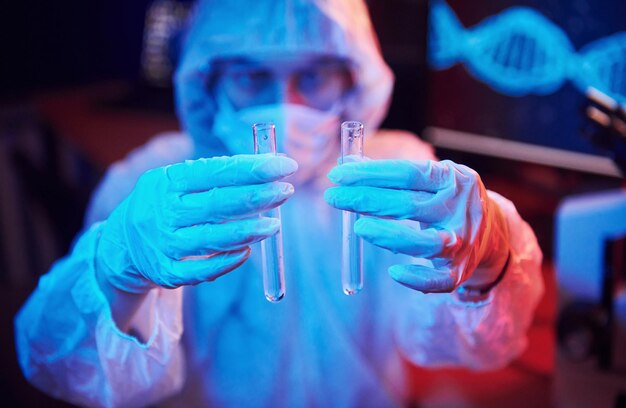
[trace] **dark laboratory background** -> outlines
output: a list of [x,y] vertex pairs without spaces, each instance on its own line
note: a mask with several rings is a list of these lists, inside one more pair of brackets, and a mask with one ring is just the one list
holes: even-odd
[[[108,166],[157,133],[179,129],[174,113],[170,75],[176,64],[180,32],[192,1],[171,0],[18,1],[4,3],[0,15],[2,62],[0,66],[0,365],[0,398],[10,406],[69,406],[37,391],[25,381],[16,363],[12,322],[14,315],[51,264],[66,253],[82,225],[82,217],[90,195]],[[618,171],[596,171],[491,154],[436,143],[438,156],[465,163],[479,171],[487,187],[509,197],[535,230],[544,254],[544,276],[546,289],[529,336],[529,349],[508,367],[486,374],[457,369],[427,370],[410,366],[414,406],[451,406],[486,407],[569,406],[566,395],[586,384],[595,384],[587,400],[597,406],[624,404],[626,361],[598,364],[598,344],[626,345],[626,337],[617,337],[609,319],[611,302],[589,306],[575,322],[572,339],[578,354],[567,360],[557,328],[562,307],[554,261],[555,224],[560,204],[568,197],[622,189],[623,181]],[[425,0],[368,0],[368,4],[384,56],[397,77],[393,101],[383,127],[405,129],[428,138],[430,128],[441,128],[585,154],[610,161],[611,153],[606,144],[599,148],[585,133],[584,96],[570,84],[547,96],[507,97],[479,82],[460,64],[439,72],[428,68],[427,55],[429,3]],[[517,4],[535,8],[565,30],[576,49],[595,39],[626,30],[626,10],[619,0],[576,1],[450,0],[449,4],[465,28]],[[619,255],[611,261],[624,267],[624,243],[617,237],[612,250]],[[594,340],[609,337],[609,344]]]

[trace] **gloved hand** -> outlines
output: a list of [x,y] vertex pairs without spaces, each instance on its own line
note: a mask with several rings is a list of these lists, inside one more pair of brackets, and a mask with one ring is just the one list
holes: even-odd
[[189,161],[151,170],[141,176],[132,192],[112,213],[103,226],[96,254],[96,270],[100,277],[117,289],[130,293],[144,293],[155,287],[173,288],[212,280],[240,266],[250,255],[250,245],[277,233],[280,227],[279,220],[257,216],[261,213],[280,205],[295,192],[291,184],[277,181],[295,172],[297,163],[288,157],[269,155],[240,155]]
[[[375,245],[392,251],[431,260],[434,268],[418,265],[395,265],[389,268],[390,275],[401,284],[423,292],[450,292],[463,283],[467,287],[479,289],[489,285],[497,279],[508,258],[509,245],[507,224],[499,208],[488,196],[479,175],[468,167],[445,161],[368,160],[360,162],[352,162],[334,167],[328,175],[329,179],[340,186],[329,188],[325,193],[326,202],[335,208],[356,212],[366,216],[359,219],[354,226],[355,233]],[[394,221],[404,219],[419,221],[422,229]]]

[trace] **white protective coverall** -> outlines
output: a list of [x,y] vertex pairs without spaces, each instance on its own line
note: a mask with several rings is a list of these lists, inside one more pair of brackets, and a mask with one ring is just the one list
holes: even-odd
[[451,294],[423,294],[395,283],[386,273],[387,266],[420,261],[364,244],[364,291],[350,298],[342,293],[339,266],[341,246],[341,215],[321,198],[326,187],[331,186],[325,174],[334,164],[335,158],[323,165],[315,181],[298,187],[295,195],[281,207],[287,289],[286,297],[278,304],[267,303],[263,295],[259,248],[255,245],[251,258],[236,270],[212,282],[176,289],[153,289],[135,317],[131,336],[118,330],[94,275],[94,258],[100,231],[111,211],[130,193],[139,175],[150,169],[196,157],[228,154],[220,140],[209,135],[215,107],[203,83],[214,57],[267,51],[296,52],[305,48],[348,57],[355,65],[356,93],[346,107],[346,118],[363,121],[371,138],[364,149],[370,158],[434,159],[431,147],[403,132],[374,132],[386,111],[392,84],[391,73],[381,58],[364,4],[359,1],[324,1],[317,2],[287,1],[272,5],[261,2],[202,2],[196,15],[176,78],[179,115],[187,133],[160,135],[111,167],[93,197],[86,218],[86,225],[69,255],[54,264],[16,317],[16,341],[20,365],[29,381],[51,395],[80,405],[139,406],[157,403],[175,406],[394,406],[402,403],[404,394],[400,358],[408,358],[416,364],[433,367],[455,365],[478,369],[501,368],[521,353],[526,344],[526,333],[543,288],[540,272],[541,254],[531,228],[520,218],[511,202],[490,192],[505,215],[510,232],[511,259],[503,279],[491,292],[488,301],[466,304]]

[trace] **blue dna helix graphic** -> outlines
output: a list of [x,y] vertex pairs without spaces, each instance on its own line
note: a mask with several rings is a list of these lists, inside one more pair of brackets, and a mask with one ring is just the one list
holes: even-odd
[[440,70],[446,69],[457,63],[462,63],[469,73],[498,92],[511,96],[522,96],[532,94],[545,95],[556,91],[567,81],[571,81],[580,91],[584,92],[590,87],[594,87],[621,103],[626,105],[626,32],[620,32],[590,43],[577,52],[562,29],[534,9],[526,7],[511,7],[496,15],[486,18],[474,27],[464,28],[451,8],[443,1],[437,0],[431,4],[428,59],[432,68]]

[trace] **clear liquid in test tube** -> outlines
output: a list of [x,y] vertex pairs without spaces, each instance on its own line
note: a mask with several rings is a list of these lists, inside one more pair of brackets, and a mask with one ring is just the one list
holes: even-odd
[[[359,216],[355,212],[342,211],[342,257],[341,264],[342,286],[343,290],[346,295],[353,295],[361,291],[363,284],[362,241],[354,232],[354,224]],[[347,156],[353,156],[353,159],[360,160],[363,156],[363,144],[364,128],[362,123],[355,121],[347,121],[342,123],[341,128],[341,154],[340,165],[349,160]]]
[[[278,233],[262,241],[261,242],[263,283],[265,296],[268,301],[276,303],[280,301],[285,295],[285,287],[282,236],[281,230]],[[254,154],[260,154],[267,153],[276,154],[276,148],[275,125],[272,123],[257,123],[252,126],[254,141]],[[263,216],[275,218],[281,220],[280,208],[275,208],[263,214]]]

